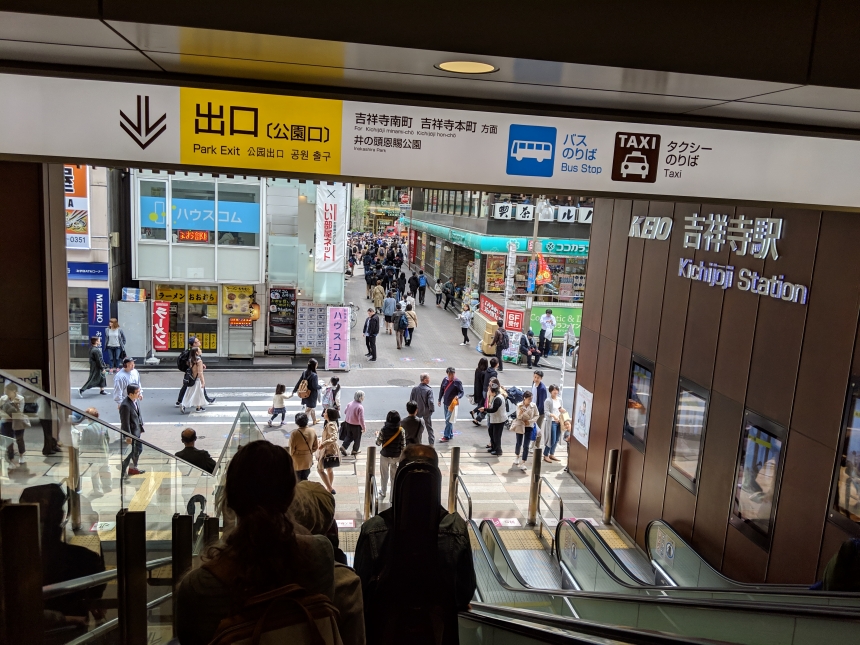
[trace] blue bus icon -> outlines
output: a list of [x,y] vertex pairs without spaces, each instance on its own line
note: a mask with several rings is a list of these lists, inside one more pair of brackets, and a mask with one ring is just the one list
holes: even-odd
[[506,174],[511,175],[551,177],[553,173],[557,131],[554,127],[519,125],[511,124],[509,133]]

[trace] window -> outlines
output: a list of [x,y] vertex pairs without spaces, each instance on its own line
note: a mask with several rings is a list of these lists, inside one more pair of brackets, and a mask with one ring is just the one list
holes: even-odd
[[670,475],[683,486],[695,494],[697,489],[702,445],[707,412],[708,396],[707,390],[685,379],[681,379],[678,392],[673,435],[672,451],[669,469]]
[[786,431],[776,424],[747,410],[745,414],[736,474],[731,524],[765,550],[769,549],[782,466],[782,456]]
[[462,191],[457,191],[455,195],[455,205],[454,214],[459,215],[463,215],[463,199],[464,195]]
[[628,396],[623,435],[626,440],[640,451],[644,453],[647,435],[647,428],[653,384],[653,374],[654,368],[653,364],[637,357],[632,363],[628,391]]
[[215,182],[210,182],[174,180],[171,185],[172,194],[171,205],[171,227],[173,243],[201,244],[206,245],[215,243]]
[[843,434],[833,488],[832,509],[831,518],[847,530],[856,533],[860,522],[860,383],[855,376],[852,380],[843,425]]
[[254,247],[259,245],[260,222],[260,184],[234,184],[220,182],[218,186],[218,245],[225,245]]
[[139,200],[140,239],[144,241],[167,241],[167,183],[160,181],[143,181],[139,183]]

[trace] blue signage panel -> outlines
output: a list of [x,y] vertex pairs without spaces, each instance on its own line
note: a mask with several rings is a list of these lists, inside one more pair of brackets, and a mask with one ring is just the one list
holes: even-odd
[[[205,200],[174,198],[170,205],[172,229],[215,231],[215,201]],[[260,203],[247,202],[218,201],[218,232],[260,233]],[[140,201],[140,217],[141,227],[152,228],[166,228],[167,199],[160,197],[153,197],[141,196]]]
[[528,265],[528,271],[527,292],[531,293],[535,291],[535,286],[537,267],[537,261],[531,260]]
[[109,324],[110,316],[110,300],[109,289],[105,288],[88,288],[88,315],[89,333],[90,337],[96,336],[102,338],[102,346],[105,345],[107,336],[106,331]]
[[109,278],[108,263],[67,262],[67,272],[69,280],[102,280],[107,281]]

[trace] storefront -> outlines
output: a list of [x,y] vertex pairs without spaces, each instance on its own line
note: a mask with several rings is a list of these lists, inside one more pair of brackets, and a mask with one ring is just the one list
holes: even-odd
[[[551,281],[544,284],[536,284],[531,292],[529,289],[529,278],[531,255],[516,255],[515,294],[524,296],[532,292],[541,302],[572,302],[581,303],[584,297],[587,256],[580,256],[542,255],[551,273]],[[486,293],[504,293],[506,256],[489,254],[485,256],[486,267],[482,289]],[[543,247],[555,246],[554,242],[550,242]],[[538,258],[535,262],[540,263]]]

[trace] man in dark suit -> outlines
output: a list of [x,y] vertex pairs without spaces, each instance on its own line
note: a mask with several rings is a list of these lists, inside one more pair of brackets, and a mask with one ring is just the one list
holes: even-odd
[[196,430],[187,427],[181,434],[181,438],[184,449],[174,454],[179,458],[197,467],[213,474],[216,464],[214,460],[207,451],[195,448],[195,443],[197,439]]
[[[139,438],[144,431],[142,418],[139,406],[140,386],[130,383],[127,387],[127,395],[121,404],[119,410],[122,430],[128,434]],[[142,474],[146,471],[137,468],[139,456],[144,446],[138,441],[134,441],[130,436],[124,441],[131,446],[129,454],[122,462],[121,470],[123,479],[128,475]],[[133,462],[133,466],[129,467],[130,462]]]
[[[526,357],[528,368],[537,367],[539,366],[539,360],[542,355],[542,353],[535,344],[533,331],[530,328],[526,334],[521,335],[520,340],[519,352]],[[532,364],[532,359],[535,362]]]
[[367,312],[368,316],[364,324],[363,333],[365,337],[368,351],[366,355],[370,361],[377,361],[376,338],[379,332],[379,321],[374,308],[368,308]]

